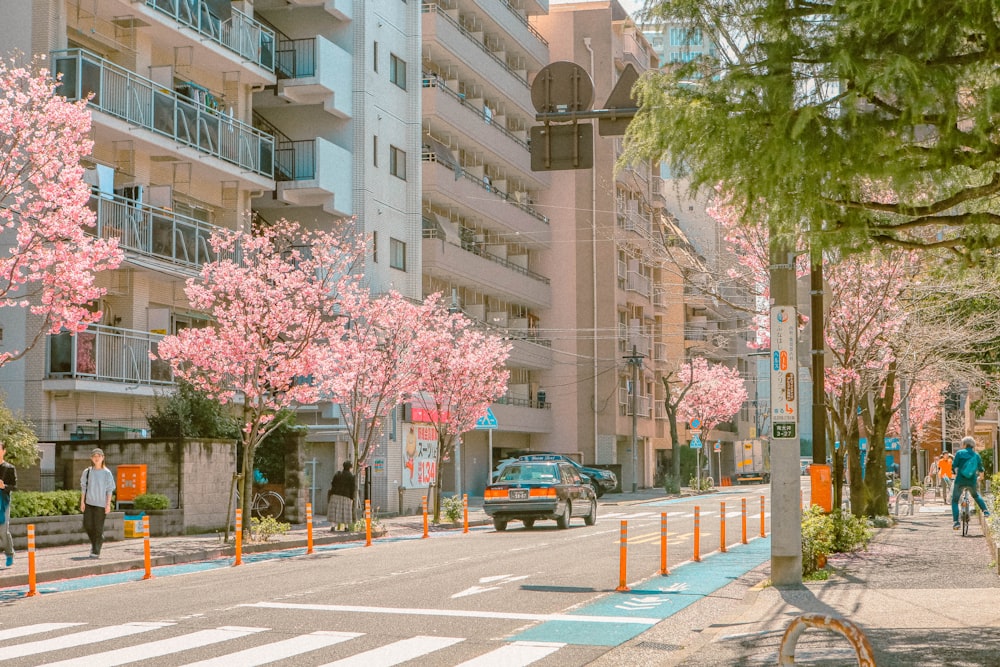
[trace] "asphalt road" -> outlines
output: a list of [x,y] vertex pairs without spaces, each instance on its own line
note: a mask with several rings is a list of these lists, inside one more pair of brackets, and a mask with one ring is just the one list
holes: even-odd
[[[766,540],[741,545],[741,498],[748,498],[748,538],[760,534],[760,486],[696,498],[617,507],[610,496],[601,504],[597,525],[588,528],[575,518],[569,530],[558,530],[553,522],[540,522],[530,531],[513,521],[505,533],[488,528],[437,534],[433,538],[376,543],[373,547],[316,551],[315,555],[250,563],[237,567],[41,596],[4,607],[0,622],[0,654],[5,665],[108,665],[141,661],[145,665],[227,664],[352,665],[375,667],[410,661],[422,665],[585,665],[706,595],[766,557]],[[619,592],[620,521],[628,520],[628,593]],[[660,566],[660,525],[662,512],[668,513],[668,566],[674,570],[669,578],[655,576]],[[697,504],[701,515],[701,563],[681,566],[693,556],[693,508]],[[709,555],[720,547],[720,505],[726,501],[728,553]]]

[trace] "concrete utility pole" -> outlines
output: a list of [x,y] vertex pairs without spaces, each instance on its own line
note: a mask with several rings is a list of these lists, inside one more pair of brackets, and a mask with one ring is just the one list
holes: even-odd
[[634,494],[637,490],[638,473],[637,459],[637,394],[639,375],[644,355],[638,354],[636,346],[633,344],[631,354],[624,357],[632,368],[631,393],[630,401],[632,414],[631,423],[632,474],[632,491]]

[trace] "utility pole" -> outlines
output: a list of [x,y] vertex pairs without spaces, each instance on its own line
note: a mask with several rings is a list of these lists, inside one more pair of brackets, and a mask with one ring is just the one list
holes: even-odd
[[[813,433],[812,456],[812,464],[809,471],[811,480],[811,505],[820,505],[827,513],[832,511],[832,491],[830,467],[827,463],[826,451],[825,372],[824,354],[825,348],[824,325],[824,275],[822,250],[814,240],[810,248],[811,259],[810,276],[811,341],[812,393],[812,429]],[[818,231],[815,225],[813,231]]]
[[631,408],[631,438],[632,460],[632,491],[634,494],[637,490],[638,468],[637,463],[638,459],[637,454],[637,393],[639,375],[644,355],[638,354],[637,349],[635,344],[633,344],[631,354],[624,357],[632,369],[631,392],[630,400]]

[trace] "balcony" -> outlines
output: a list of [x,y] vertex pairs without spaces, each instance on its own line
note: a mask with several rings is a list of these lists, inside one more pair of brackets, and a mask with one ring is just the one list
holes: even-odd
[[289,205],[307,207],[320,207],[328,214],[340,217],[350,216],[352,211],[352,170],[353,156],[349,151],[320,137],[309,140],[299,140],[279,139],[275,153],[275,170],[277,181],[274,193],[254,200],[253,207],[261,210]]
[[628,271],[626,282],[626,291],[635,292],[647,298],[651,296],[651,284],[649,278],[635,271]]
[[[238,60],[252,64],[261,70],[249,83],[273,83],[273,73],[275,69],[275,35],[274,31],[235,8],[231,8],[225,2],[221,12],[231,12],[228,17],[218,15],[214,9],[220,3],[210,3],[205,0],[141,0],[147,9],[142,15],[149,20],[168,25],[184,36],[191,34],[187,41],[198,49],[208,44],[237,57]],[[169,39],[169,35],[158,32],[158,39]],[[134,5],[135,0],[121,4]],[[173,46],[189,45],[181,43]]]
[[352,82],[353,60],[350,54],[325,38],[319,36],[314,38],[291,40],[281,39],[278,44],[276,69],[279,79],[277,87],[278,97],[297,104],[321,104],[328,113],[343,119],[350,119],[352,110]]
[[335,18],[342,21],[352,21],[353,0],[255,0],[254,5],[257,11],[273,9],[288,9],[290,4],[291,8],[299,7],[319,7]]
[[119,196],[94,196],[90,197],[89,207],[96,212],[96,230],[92,233],[101,238],[115,238],[126,252],[128,261],[135,264],[148,265],[150,260],[154,261],[156,269],[172,268],[182,275],[190,276],[195,274],[203,264],[219,258],[210,247],[208,239],[219,227],[177,214],[172,211],[156,207]]
[[650,189],[650,202],[653,208],[660,209],[664,209],[666,206],[666,198],[664,190],[665,186],[663,178],[659,176],[653,176],[651,180]]
[[130,392],[134,395],[151,396],[155,388],[172,386],[174,382],[170,365],[163,361],[150,359],[150,354],[156,352],[158,343],[164,336],[146,332],[92,324],[88,329],[75,335],[63,333],[48,337],[46,380],[42,383],[45,391],[65,391],[69,390],[108,393]]
[[488,251],[483,247],[475,247],[475,251],[446,241],[442,238],[428,238],[426,233],[422,246],[422,266],[425,274],[452,283],[482,285],[482,290],[504,300],[523,304],[533,308],[551,308],[549,279]]
[[618,211],[617,218],[618,227],[628,232],[633,232],[648,240],[653,240],[652,225],[650,219],[635,211]]
[[[639,395],[635,397],[635,413],[640,418],[652,418],[652,398],[647,395]],[[619,387],[618,391],[619,407],[619,414],[622,416],[630,416],[633,414],[632,409],[632,397],[627,389]]]
[[[498,32],[504,34],[506,38],[517,44],[523,54],[533,60],[534,69],[539,69],[549,63],[549,55],[548,42],[528,20],[527,17],[514,8],[508,0],[473,0],[478,9],[477,17],[490,22],[492,32]],[[496,8],[501,4],[506,11]]]
[[512,232],[526,234],[525,238],[547,247],[550,240],[549,220],[521,198],[509,194],[492,185],[488,179],[477,177],[456,164],[449,164],[439,161],[439,156],[430,150],[422,154],[423,166],[422,177],[425,197],[444,202],[446,206],[457,207],[473,220],[485,216],[495,223]]
[[[143,139],[159,147],[156,137],[163,137],[173,143],[175,152],[184,157],[211,157],[224,164],[217,165],[232,176],[235,166],[239,172],[249,172],[263,178],[250,178],[250,185],[265,189],[272,189],[273,159],[273,138],[215,109],[209,95],[198,101],[165,88],[158,84],[83,50],[72,50],[53,53],[54,71],[63,77],[57,92],[71,100],[89,99],[89,105],[106,117],[94,115],[95,126],[108,125],[108,117],[125,121],[119,130],[133,138],[140,138],[132,129],[137,128],[150,134]],[[186,149],[193,149],[194,156]]]
[[491,408],[502,430],[510,432],[535,433],[551,433],[553,428],[551,403],[541,405],[532,400],[510,395],[499,398]]

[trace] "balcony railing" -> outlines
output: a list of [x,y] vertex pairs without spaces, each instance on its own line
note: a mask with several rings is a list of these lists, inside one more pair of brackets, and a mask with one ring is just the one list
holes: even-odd
[[501,133],[525,149],[530,151],[530,146],[526,140],[517,136],[510,131],[487,116],[483,109],[474,105],[467,100],[465,95],[453,90],[444,83],[440,78],[433,75],[425,75],[422,81],[423,88],[437,88],[456,100],[463,106],[475,114],[487,124]]
[[422,5],[422,13],[435,13],[449,23],[469,39],[472,43],[476,44],[479,48],[518,81],[526,87],[529,86],[527,79],[520,73],[510,66],[507,62],[492,51],[481,41],[473,35],[443,8],[435,4],[430,4],[426,3]]
[[68,333],[57,334],[49,337],[47,377],[51,379],[78,379],[121,383],[127,385],[161,386],[174,384],[172,373],[168,362],[150,359],[150,353],[156,353],[158,344],[163,336],[146,332],[98,325],[92,325],[84,331],[72,336]]
[[[646,395],[637,395],[635,398],[635,412],[638,417],[649,418],[652,416],[652,401],[650,396]],[[619,387],[618,393],[619,397],[620,413],[624,416],[632,416],[632,397],[627,389]]]
[[[219,227],[171,211],[119,196],[93,195],[88,205],[96,214],[96,237],[118,239],[120,247],[129,252],[164,260],[180,266],[197,270],[204,264],[219,259],[209,244],[209,238]],[[239,262],[238,255],[227,257]]]
[[546,46],[548,46],[548,42],[534,26],[530,23],[526,17],[518,12],[508,0],[500,0],[500,3],[505,6],[512,15],[527,28],[532,35],[541,43]]
[[212,12],[206,0],[145,0],[146,5],[170,17],[182,25],[192,29],[205,38],[222,46],[243,58],[271,72],[275,70],[275,32],[234,7],[230,19],[223,20]]
[[540,409],[551,409],[551,403],[531,399],[511,396],[509,393],[496,399],[495,403],[520,407],[524,407]]
[[276,70],[279,78],[302,78],[315,76],[316,70],[316,39],[311,37],[306,39],[280,39],[278,43]]
[[448,241],[444,233],[431,221],[425,221],[422,234],[424,239],[438,239],[454,247],[459,247],[466,251],[484,258],[501,265],[511,270],[539,281],[545,284],[550,284],[550,279],[545,276],[524,267],[503,257],[490,253],[483,249],[482,244],[464,241],[459,245]]
[[[465,171],[461,166],[440,162],[443,165],[456,171],[456,181],[460,176],[471,181],[488,192],[492,193],[502,200],[515,206],[544,223],[549,225],[549,218],[539,213],[531,206],[518,200],[507,193],[493,186],[487,177],[479,178]],[[421,159],[425,162],[439,162],[438,157],[436,153],[432,151],[424,151]]]
[[199,101],[179,94],[87,51],[76,49],[52,53],[55,72],[63,77],[57,92],[71,100],[88,99],[92,107],[132,124],[196,149],[246,170],[271,178],[273,173],[273,138],[213,107],[210,95]]

